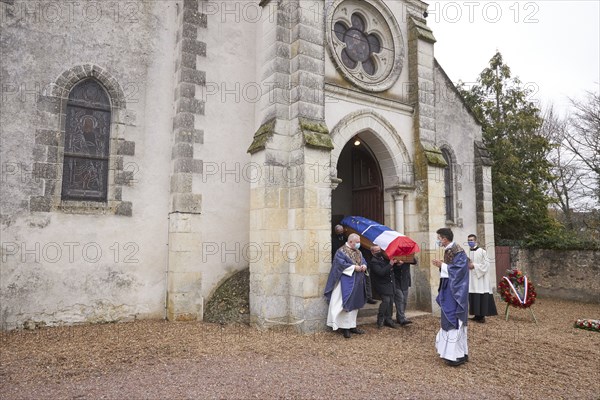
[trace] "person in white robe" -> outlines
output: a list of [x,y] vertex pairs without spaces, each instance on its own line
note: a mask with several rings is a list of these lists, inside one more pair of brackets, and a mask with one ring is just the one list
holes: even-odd
[[492,290],[490,272],[490,264],[486,250],[478,246],[476,235],[470,234],[468,237],[468,244],[470,248],[468,255],[470,260],[469,265],[470,272],[469,285],[469,313],[474,316],[471,320],[481,323],[485,323],[485,317],[497,315],[497,310]]
[[453,241],[453,232],[448,228],[437,229],[438,245],[444,247],[444,260],[432,259],[432,264],[440,269],[440,281],[439,292],[436,300],[441,309],[441,327],[436,336],[436,349],[441,358],[450,366],[458,366],[468,361],[467,323],[468,319],[468,296],[469,274],[468,259],[464,250]]
[[365,333],[356,327],[357,311],[364,306],[366,299],[365,272],[367,268],[366,263],[359,250],[360,244],[360,236],[352,233],[345,244],[336,251],[324,294],[329,303],[327,323],[334,331],[341,329],[345,338],[350,338],[352,333],[357,334]]

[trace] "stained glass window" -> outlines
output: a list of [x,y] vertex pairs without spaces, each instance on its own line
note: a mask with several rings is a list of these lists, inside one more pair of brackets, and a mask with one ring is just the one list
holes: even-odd
[[336,22],[334,26],[334,32],[338,39],[347,45],[342,51],[341,56],[342,61],[346,67],[352,69],[356,68],[361,62],[364,72],[370,75],[374,75],[377,69],[377,67],[373,59],[372,54],[381,52],[381,44],[379,39],[373,34],[369,34],[365,31],[366,24],[363,18],[355,12],[351,17],[352,26],[348,27],[344,22]]
[[62,200],[68,200],[106,201],[107,197],[111,111],[110,102],[107,94],[103,87],[95,80],[89,79],[77,84],[70,92],[66,110],[66,117],[62,193]]

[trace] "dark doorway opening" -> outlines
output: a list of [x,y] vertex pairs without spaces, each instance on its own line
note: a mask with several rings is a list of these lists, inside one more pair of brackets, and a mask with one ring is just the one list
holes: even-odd
[[342,181],[332,193],[332,221],[335,226],[346,215],[357,215],[371,219],[380,223],[384,223],[383,191],[383,180],[378,161],[367,144],[357,136],[346,144],[340,155],[337,166],[338,176]]

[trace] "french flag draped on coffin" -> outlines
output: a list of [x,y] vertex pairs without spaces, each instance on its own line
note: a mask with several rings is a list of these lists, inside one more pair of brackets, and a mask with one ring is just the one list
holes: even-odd
[[347,216],[342,220],[340,224],[352,230],[382,248],[389,258],[405,255],[413,254],[420,251],[418,244],[408,237],[397,232],[384,225],[363,217],[357,216]]

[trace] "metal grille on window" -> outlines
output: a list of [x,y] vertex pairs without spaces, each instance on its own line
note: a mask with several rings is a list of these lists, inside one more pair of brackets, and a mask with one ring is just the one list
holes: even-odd
[[66,119],[62,189],[62,200],[106,201],[107,197],[109,157],[109,148],[111,113],[110,102],[105,90],[94,80],[89,79],[77,84],[70,93],[66,110]]

